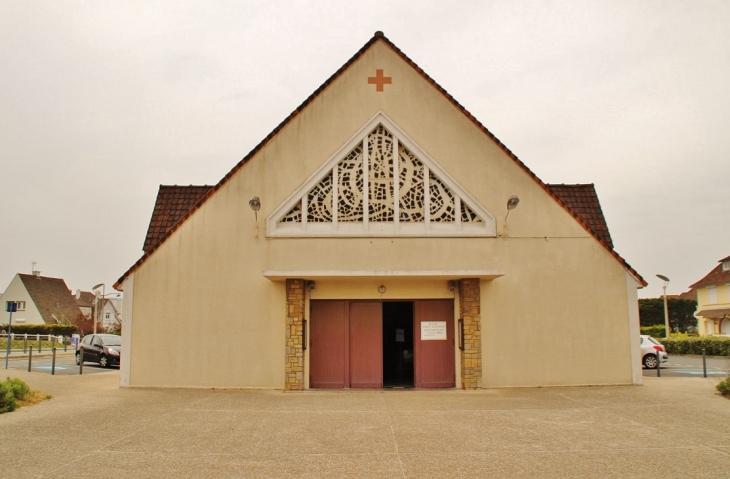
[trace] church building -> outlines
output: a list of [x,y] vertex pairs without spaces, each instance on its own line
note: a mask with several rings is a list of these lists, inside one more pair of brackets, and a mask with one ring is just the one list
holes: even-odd
[[138,387],[265,388],[296,390],[315,388],[459,388],[631,384],[641,384],[637,290],[647,284],[615,250],[593,185],[545,184],[495,136],[386,37],[378,31],[368,42],[214,186],[160,186],[141,258],[114,285],[124,292],[121,385]]

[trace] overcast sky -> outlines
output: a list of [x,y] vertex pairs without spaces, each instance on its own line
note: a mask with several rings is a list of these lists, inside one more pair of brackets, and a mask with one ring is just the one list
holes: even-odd
[[657,273],[671,277],[668,293],[676,295],[710,271],[730,250],[730,2],[726,1],[417,1],[120,1],[0,0],[0,293],[18,271],[28,273],[34,260],[44,275],[64,278],[70,289],[87,289],[104,281],[108,289],[139,257],[159,184],[215,184],[300,103],[380,30],[471,112],[546,183],[595,183],[617,251],[649,282],[639,297],[655,297],[662,293]]

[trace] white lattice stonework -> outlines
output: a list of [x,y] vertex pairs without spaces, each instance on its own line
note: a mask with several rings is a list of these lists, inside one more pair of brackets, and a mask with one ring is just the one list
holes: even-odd
[[296,192],[267,219],[267,235],[272,236],[378,236],[383,235],[432,236],[495,236],[495,219],[469,195],[432,159],[415,144],[381,112],[377,115],[329,160]]

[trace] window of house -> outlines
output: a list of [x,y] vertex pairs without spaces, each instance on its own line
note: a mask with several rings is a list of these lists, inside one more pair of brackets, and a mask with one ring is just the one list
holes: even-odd
[[725,260],[722,264],[722,271],[726,271],[730,270],[730,260],[726,261]]
[[718,303],[718,297],[717,288],[714,286],[710,286],[707,288],[708,294],[708,303],[712,304],[714,303]]
[[110,313],[108,312],[106,312],[105,317],[107,320],[110,319]]
[[21,311],[25,310],[25,306],[26,302],[24,301],[6,301],[6,306],[5,310],[7,311],[10,304],[12,303],[16,303],[16,311]]

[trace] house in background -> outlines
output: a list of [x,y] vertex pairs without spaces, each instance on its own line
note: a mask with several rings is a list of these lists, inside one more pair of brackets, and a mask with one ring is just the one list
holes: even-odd
[[695,315],[698,321],[698,331],[700,335],[706,335],[717,334],[730,335],[730,255],[720,260],[718,265],[702,279],[691,286],[692,290],[696,291],[697,297],[697,311]]
[[[80,308],[82,313],[86,319],[90,321],[95,317],[97,321],[97,327],[99,331],[119,331],[121,327],[122,302],[121,295],[117,293],[118,298],[97,298],[94,292],[89,292],[77,290],[75,295],[76,301]],[[101,309],[97,314],[97,304],[102,304]]]
[[[12,301],[17,302],[17,312],[13,314],[13,324],[68,324],[75,323],[83,313],[63,279],[46,277],[41,276],[39,271],[34,271],[33,274],[17,274],[4,292],[3,299],[5,303]],[[7,324],[7,316],[2,323]]]
[[614,249],[593,185],[547,185],[473,116],[388,39],[379,32],[213,187],[161,187],[141,257],[114,285],[124,292],[121,385],[126,386],[265,388],[284,389],[382,387],[464,388],[614,384],[640,384],[642,380],[637,289],[647,284]]
[[121,328],[121,300],[108,298],[103,300],[102,301],[100,324],[101,329],[108,332],[115,331],[119,331]]
[[87,320],[90,320],[94,311],[94,306],[96,297],[93,292],[82,291],[77,289],[75,297],[78,305],[82,313]]

